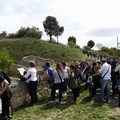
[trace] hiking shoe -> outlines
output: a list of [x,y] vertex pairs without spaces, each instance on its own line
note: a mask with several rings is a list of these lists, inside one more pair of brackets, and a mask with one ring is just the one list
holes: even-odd
[[107,101],[109,104],[110,100],[111,99],[106,99],[106,103]]
[[56,103],[54,99],[53,101],[49,101],[49,103],[53,104]]
[[106,100],[105,99],[101,99],[102,102],[106,102]]
[[62,92],[62,97],[68,96],[67,95],[67,93],[65,91],[63,94]]
[[56,93],[59,93],[59,90],[56,90]]
[[118,104],[118,107],[120,107],[120,104]]

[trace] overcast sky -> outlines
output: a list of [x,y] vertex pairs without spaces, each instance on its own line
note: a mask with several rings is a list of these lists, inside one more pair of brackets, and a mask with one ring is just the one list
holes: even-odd
[[64,27],[64,33],[59,38],[59,42],[64,43],[62,44],[67,44],[68,38],[70,36],[74,36],[77,40],[77,44],[81,47],[85,46],[89,40],[94,40],[95,44],[100,43],[105,46],[110,48],[111,47],[116,47],[117,45],[117,35],[119,39],[120,33],[120,0],[0,0],[0,32],[5,31],[8,33],[14,33],[22,27],[30,27],[34,26],[39,27],[42,32],[43,30],[43,34],[42,39],[48,40],[49,38],[44,31],[43,24],[43,22],[47,16],[54,16],[57,20],[59,23],[59,25]]

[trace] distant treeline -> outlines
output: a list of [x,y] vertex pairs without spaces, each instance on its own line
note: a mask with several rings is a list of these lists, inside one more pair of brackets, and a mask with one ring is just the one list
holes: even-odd
[[42,31],[40,31],[38,27],[32,26],[34,27],[29,28],[31,27],[24,28],[26,27],[22,27],[15,33],[9,33],[8,35],[6,31],[3,31],[1,34],[0,32],[0,37],[1,39],[6,38],[28,38],[29,37],[39,39],[42,37]]

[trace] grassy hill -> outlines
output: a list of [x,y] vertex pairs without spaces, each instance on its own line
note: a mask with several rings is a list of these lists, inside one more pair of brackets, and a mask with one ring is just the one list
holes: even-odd
[[81,60],[85,59],[86,55],[83,54],[80,50],[80,49],[75,48],[71,48],[67,46],[55,43],[51,43],[47,41],[33,39],[29,39],[29,38],[27,39],[1,39],[0,42],[0,48],[4,47],[5,48],[8,50],[11,55],[17,62],[23,57],[29,55],[34,55],[39,56],[45,58],[53,59],[59,61],[63,60],[66,61],[71,61],[75,59],[80,60]]

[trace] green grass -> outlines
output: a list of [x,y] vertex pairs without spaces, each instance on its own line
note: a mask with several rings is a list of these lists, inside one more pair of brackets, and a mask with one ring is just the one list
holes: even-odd
[[70,90],[67,97],[63,98],[61,105],[57,104],[53,105],[48,102],[48,98],[47,96],[42,98],[40,98],[39,103],[36,105],[31,107],[27,106],[23,107],[19,109],[14,112],[14,116],[13,120],[120,120],[120,110],[117,106],[117,98],[113,99],[112,98],[110,103],[102,103],[99,99],[99,92],[97,95],[94,99],[90,101],[88,98],[89,95],[88,90],[81,92],[77,102],[76,104],[72,104],[70,101],[70,100],[72,96],[71,90]]
[[47,58],[52,59],[59,61],[65,61],[67,62],[72,61],[76,58],[78,60],[84,60],[86,57],[87,56],[83,54],[80,49],[68,47],[68,46],[63,45],[55,43],[51,43],[47,41],[40,40],[27,38],[26,39],[22,38],[24,39],[4,39],[0,40],[0,48],[4,47],[5,48],[8,50],[11,55],[17,62],[25,56],[32,55],[39,56],[43,58]]

